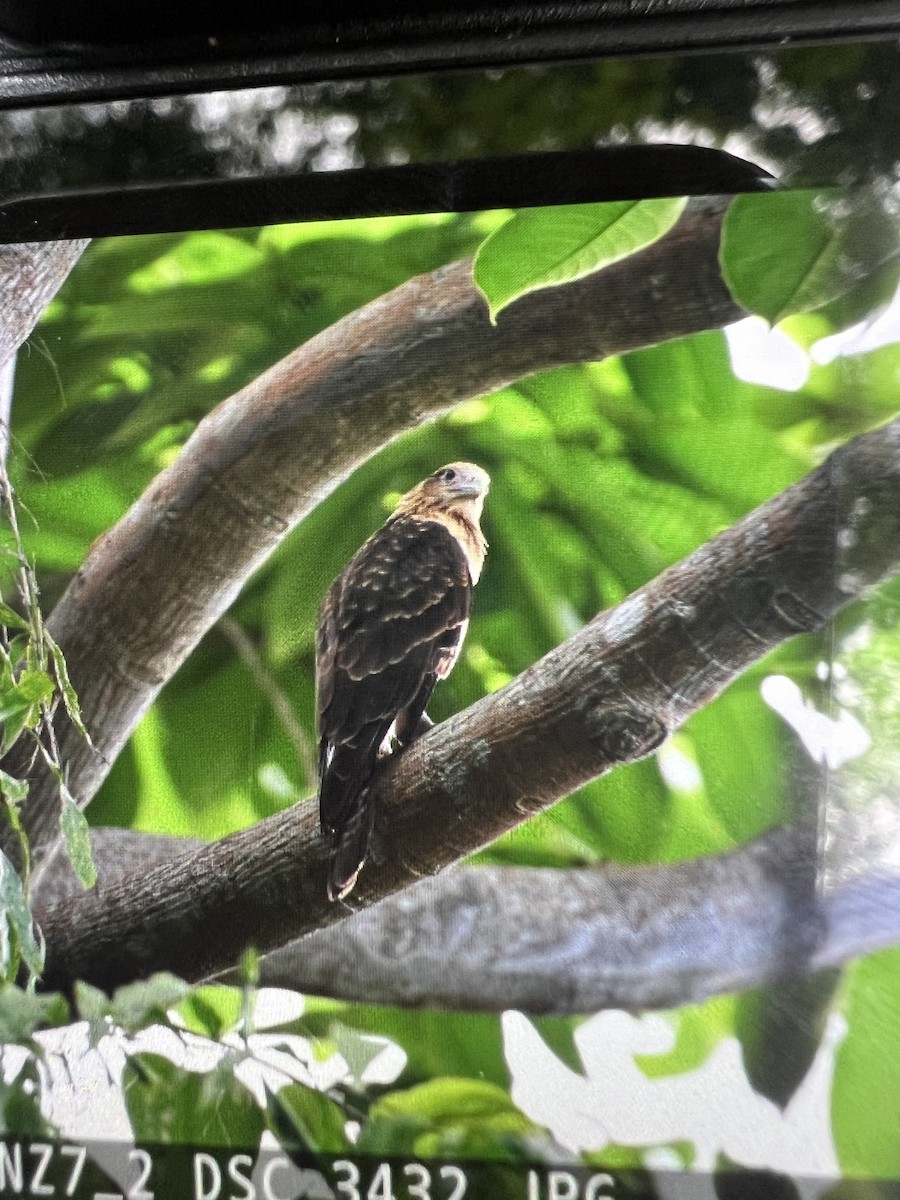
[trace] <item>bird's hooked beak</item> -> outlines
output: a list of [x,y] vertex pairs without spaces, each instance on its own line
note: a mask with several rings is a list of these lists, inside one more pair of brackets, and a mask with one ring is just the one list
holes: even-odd
[[435,477],[442,485],[448,493],[461,498],[476,498],[485,496],[490,486],[490,477],[481,467],[471,463],[452,463],[435,472]]
[[415,513],[425,508],[431,508],[437,511],[464,511],[474,518],[480,517],[483,502],[490,484],[490,478],[484,470],[475,464],[464,462],[455,462],[439,468],[404,496],[398,504],[395,513]]

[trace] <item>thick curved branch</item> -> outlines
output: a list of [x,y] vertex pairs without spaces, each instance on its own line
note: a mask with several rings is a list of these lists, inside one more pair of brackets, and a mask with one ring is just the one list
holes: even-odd
[[69,241],[25,243],[0,246],[0,311],[3,315],[0,325],[0,366],[8,362],[31,333],[35,325],[88,244],[87,239]]
[[[694,202],[672,232],[647,250],[588,278],[522,298],[491,325],[484,300],[473,285],[470,262],[455,263],[412,280],[321,333],[207,415],[173,465],[160,475],[122,521],[98,542],[47,624],[62,649],[96,750],[92,750],[60,715],[57,734],[71,792],[86,804],[155,695],[278,543],[332,488],[399,433],[447,411],[456,404],[534,372],[562,364],[595,359],[731,322],[743,315],[722,282],[717,259],[723,201]],[[22,817],[37,857],[56,837],[59,800],[54,781],[36,768]],[[14,857],[16,839],[6,838],[3,848]]]
[[372,857],[347,905],[329,905],[324,896],[322,853],[313,805],[303,804],[147,872],[134,873],[75,900],[46,906],[38,914],[48,942],[47,985],[61,985],[78,976],[108,987],[164,967],[194,980],[228,968],[248,943],[266,951],[347,916],[448,867],[611,767],[643,756],[767,651],[796,634],[819,628],[870,585],[900,570],[900,419],[841,447],[819,468],[587,626],[504,688],[431,731],[386,765],[379,784],[385,806],[381,854]]
[[[831,898],[819,898],[809,884],[815,870],[815,843],[805,830],[775,830],[732,853],[671,865],[565,870],[518,868],[464,868],[427,881],[361,913],[335,930],[321,930],[269,956],[262,964],[261,982],[370,1003],[500,1011],[510,1009],[557,1015],[594,1012],[607,1007],[631,1009],[671,1008],[810,970],[813,955],[830,939]],[[894,935],[900,937],[900,881],[894,886]]]
[[0,463],[5,463],[8,449],[12,386],[16,352],[29,336],[46,308],[88,244],[87,239],[61,242],[25,243],[0,247],[0,397]]
[[[462,867],[421,883],[353,916],[335,929],[319,930],[268,955],[260,965],[260,984],[382,1005],[488,1011],[516,1010],[559,1015],[594,1012],[606,1007],[640,1010],[676,1007],[720,994],[846,964],[854,958],[900,943],[900,878],[857,856],[851,877],[823,888],[814,829],[773,830],[731,853],[681,863],[632,867],[612,865],[580,870]],[[93,830],[94,853],[101,879],[152,868],[202,843],[112,829]],[[52,899],[56,904],[77,895],[80,887],[70,871],[55,878]]]
[[492,1011],[517,1010],[559,1015],[595,1012],[603,1008],[666,1009],[842,965],[858,957],[900,943],[900,877],[883,874],[857,876],[830,891],[815,889],[815,843],[807,830],[775,830],[732,853],[677,864],[570,871],[524,868],[463,868],[429,880],[344,922],[338,930],[320,930],[268,956],[261,964],[260,983],[367,1003]]

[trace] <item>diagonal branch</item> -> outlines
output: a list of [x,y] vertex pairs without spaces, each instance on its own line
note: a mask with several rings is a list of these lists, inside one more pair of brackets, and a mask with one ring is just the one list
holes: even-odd
[[900,943],[900,877],[883,873],[857,875],[832,889],[815,888],[816,845],[806,829],[773,830],[732,853],[675,864],[568,871],[520,867],[464,868],[427,881],[344,922],[339,931],[320,930],[269,955],[262,963],[260,983],[371,1004],[570,1015],[617,1007],[630,1010],[667,1009],[846,964],[853,959]]
[[[470,262],[459,262],[414,279],[322,332],[205,417],[173,465],[161,474],[118,525],[98,541],[47,624],[63,650],[96,752],[60,716],[57,734],[71,792],[87,804],[125,742],[159,690],[284,536],[339,482],[401,432],[448,411],[455,404],[552,366],[595,359],[728,323],[743,315],[723,284],[717,260],[723,201],[698,201],[665,238],[641,253],[575,283],[526,296],[490,325],[486,304],[472,283]],[[23,819],[37,857],[53,843],[58,825],[58,797],[52,780],[33,774]],[[3,848],[13,856],[17,849],[7,837]]]
[[[816,893],[816,844],[806,829],[774,830],[731,853],[674,864],[565,870],[512,867],[464,868],[427,880],[342,924],[339,930],[319,930],[263,960],[261,983],[370,1003],[415,1007],[424,1005],[498,1012],[509,1009],[559,1015],[593,1012],[610,1007],[637,1010],[674,1007],[828,966],[900,938],[900,880],[856,881],[834,893]],[[876,935],[871,929],[871,904],[878,898]],[[857,909],[871,896],[860,921]]]
[[322,883],[322,857],[312,805],[300,805],[214,844],[193,850],[152,870],[130,874],[76,900],[47,905],[39,914],[48,943],[47,985],[58,986],[80,976],[107,988],[164,966],[194,980],[228,968],[248,943],[266,951],[347,916],[446,868],[608,769],[643,756],[765,653],[795,634],[819,628],[868,587],[900,570],[900,419],[848,443],[797,485],[765,504],[571,638],[504,688],[439,726],[386,766],[379,784],[387,814],[382,832],[383,857],[367,865],[349,905],[328,905]]
[[30,335],[38,321],[88,244],[86,239],[72,241],[25,243],[0,247],[0,311],[3,315],[0,321],[0,463],[6,463],[8,449],[13,379],[17,351]]
[[0,366],[9,361],[30,335],[35,325],[81,255],[88,243],[87,239],[67,241],[23,243],[0,247],[0,310],[4,314],[0,326]]
[[[260,984],[373,1004],[492,1011],[516,1010],[559,1015],[594,1012],[606,1007],[640,1010],[676,1007],[722,993],[758,987],[770,981],[841,966],[859,956],[900,943],[900,879],[885,871],[878,854],[854,852],[854,870],[823,882],[815,831],[804,827],[771,831],[730,853],[673,864],[638,866],[611,865],[580,870],[462,867],[424,881],[330,928],[318,930],[266,956],[260,966]],[[122,829],[97,829],[92,832],[94,858],[104,883],[126,872],[147,870],[202,844],[180,838],[138,834]],[[71,870],[54,878],[51,900],[60,904],[81,890]]]

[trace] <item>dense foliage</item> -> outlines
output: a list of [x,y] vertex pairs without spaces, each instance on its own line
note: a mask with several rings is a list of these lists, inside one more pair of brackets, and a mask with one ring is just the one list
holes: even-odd
[[[463,658],[432,704],[438,721],[508,681],[586,622],[813,468],[835,444],[896,414],[900,348],[892,343],[829,360],[807,352],[890,297],[898,278],[895,229],[874,200],[796,193],[735,201],[723,238],[722,269],[740,302],[781,325],[781,344],[806,373],[801,384],[746,382],[734,369],[739,347],[719,331],[525,379],[392,443],[332,493],[275,553],[163,691],[88,810],[91,823],[216,838],[310,794],[314,787],[313,632],[318,601],[334,576],[406,488],[444,462],[463,458],[483,464],[493,479],[484,525],[491,548]],[[177,453],[203,414],[308,337],[413,275],[479,250],[477,277],[498,312],[516,296],[621,259],[664,232],[679,212],[667,201],[661,211],[565,210],[394,218],[95,241],[51,307],[17,366],[11,461],[24,547],[48,608],[98,539]],[[554,1156],[550,1135],[510,1097],[509,1051],[499,1017],[367,1008],[311,998],[273,1031],[256,1031],[252,964],[244,989],[186,988],[164,977],[107,999],[85,987],[73,998],[94,1042],[114,1028],[138,1037],[154,1021],[220,1045],[223,1061],[210,1075],[184,1070],[157,1053],[135,1050],[124,1067],[127,1111],[137,1137],[256,1144],[263,1127],[327,1152],[356,1146],[380,1154]],[[874,745],[829,784],[857,809],[893,784],[897,738],[897,587],[890,585],[831,630],[788,643],[691,720],[652,757],[607,775],[482,852],[480,861],[558,866],[669,861],[726,850],[815,806],[797,737],[759,695],[764,677],[787,674],[819,710],[852,709]],[[640,1060],[651,1077],[676,1077],[697,1068],[729,1037],[739,1037],[747,1074],[764,1094],[797,1088],[820,1045],[789,1027],[817,1028],[827,1011],[841,1011],[849,1023],[834,1075],[830,1109],[840,1166],[851,1172],[900,1171],[900,1147],[885,1131],[900,1095],[900,1068],[882,1048],[894,1024],[899,959],[893,951],[859,963],[841,980],[795,995],[789,1021],[777,988],[670,1013],[672,1051]],[[40,1024],[65,1021],[64,1005],[8,990],[0,996],[0,1035],[27,1046]],[[0,1120],[9,1129],[42,1128],[38,1097],[19,1086],[41,1069],[29,1058],[5,1091]],[[563,1064],[585,1072],[574,1038],[581,1021],[537,1020],[536,1029]],[[276,1096],[234,1070],[239,1062],[264,1061],[274,1045],[291,1082]],[[773,1039],[785,1039],[796,1062],[787,1085],[766,1071]],[[600,1159],[622,1165],[643,1162],[644,1145],[596,1142]],[[885,1124],[858,1098],[877,1071]],[[528,238],[560,247],[552,263],[528,260]],[[688,1166],[699,1152],[686,1136],[662,1140]],[[374,1066],[393,1042],[406,1058],[381,1072]]]

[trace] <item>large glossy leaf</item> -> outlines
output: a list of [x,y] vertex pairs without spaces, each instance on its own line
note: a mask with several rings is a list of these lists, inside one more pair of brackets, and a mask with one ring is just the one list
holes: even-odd
[[[818,309],[852,294],[886,270],[896,286],[897,272],[896,231],[880,207],[863,192],[857,197],[830,191],[799,191],[737,197],[730,208],[724,224],[721,258],[723,273],[737,301],[774,323],[793,313]],[[869,310],[877,300],[891,295],[892,287],[880,284],[874,295],[866,294],[861,307]],[[859,304],[846,313],[849,319],[859,319]]]
[[532,291],[577,279],[630,255],[659,239],[674,225],[687,203],[682,197],[580,205],[561,205],[553,208],[520,210],[486,240],[479,249],[474,266],[475,281],[488,299],[492,319],[517,298]]

